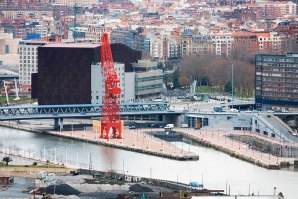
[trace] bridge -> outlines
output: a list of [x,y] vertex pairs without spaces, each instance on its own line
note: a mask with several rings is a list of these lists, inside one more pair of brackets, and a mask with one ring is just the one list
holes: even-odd
[[[58,128],[63,126],[63,118],[93,118],[100,117],[102,112],[102,104],[80,104],[78,105],[50,105],[28,106],[16,106],[0,107],[0,121],[21,120],[51,119],[54,119],[54,128]],[[123,103],[120,105],[122,118],[126,118],[139,116],[140,118],[144,117],[153,120],[163,120],[164,116],[176,115],[177,116],[181,114],[181,112],[171,110],[168,104],[159,102],[160,103]]]
[[[16,106],[0,107],[0,121],[13,120],[23,120],[42,119],[65,118],[81,118],[100,117],[102,110],[102,104],[81,104],[79,105],[51,105],[29,106]],[[174,114],[179,114],[179,113],[170,109],[168,104],[164,103],[122,103],[120,109],[121,107],[121,115],[124,116],[137,115]]]

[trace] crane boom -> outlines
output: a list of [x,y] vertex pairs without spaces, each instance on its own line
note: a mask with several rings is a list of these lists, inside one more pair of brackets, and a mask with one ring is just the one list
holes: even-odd
[[103,104],[101,120],[101,133],[100,137],[103,138],[109,139],[109,133],[112,129],[112,137],[121,139],[122,137],[121,132],[122,134],[123,124],[120,117],[120,98],[121,90],[118,85],[120,82],[115,69],[111,50],[109,38],[107,33],[103,33],[101,40],[101,63],[102,71],[104,78],[105,88],[105,92],[103,98]]

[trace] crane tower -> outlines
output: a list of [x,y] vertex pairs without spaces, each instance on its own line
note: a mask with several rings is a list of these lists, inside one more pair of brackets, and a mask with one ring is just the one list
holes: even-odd
[[109,139],[109,134],[112,130],[112,137],[120,139],[122,138],[122,133],[123,125],[120,119],[120,96],[121,90],[118,85],[120,81],[115,70],[111,49],[108,34],[104,32],[101,38],[101,64],[104,80],[105,92],[103,98],[103,103],[101,119],[101,132],[99,137]]

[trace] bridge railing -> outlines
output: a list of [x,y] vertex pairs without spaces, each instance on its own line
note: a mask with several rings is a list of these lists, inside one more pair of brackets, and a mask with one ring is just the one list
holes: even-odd
[[[90,113],[102,113],[102,104],[81,104],[79,105],[52,105],[30,106],[16,106],[0,107],[0,120],[2,116],[3,117],[11,116],[30,115],[48,115],[69,114],[82,114],[82,115]],[[124,103],[120,105],[121,112],[129,113],[130,112],[140,112],[161,111],[169,111],[169,105],[165,103]]]

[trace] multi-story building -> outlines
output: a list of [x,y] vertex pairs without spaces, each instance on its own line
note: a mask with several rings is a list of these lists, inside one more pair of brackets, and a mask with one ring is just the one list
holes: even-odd
[[171,38],[167,38],[166,41],[166,47],[167,59],[177,59],[179,56],[180,55],[179,50],[180,50],[179,46],[178,41]]
[[137,32],[133,30],[125,29],[115,29],[111,31],[110,36],[111,43],[121,43],[126,45],[132,48],[136,48],[136,38]]
[[[40,47],[38,50],[38,73],[34,74],[32,88],[32,98],[37,98],[40,105],[59,104],[88,104],[92,102],[91,85],[91,75],[92,65],[101,61],[100,52],[100,44],[82,43],[53,43]],[[124,63],[125,67],[129,68],[130,64],[140,59],[141,59],[141,52],[130,48],[122,44],[111,44],[111,48],[114,62]]]
[[0,1],[0,7],[2,8],[15,7],[15,8],[19,6],[19,0],[4,0]]
[[[120,101],[121,102],[130,102],[134,101],[135,97],[135,73],[133,72],[125,72],[125,65],[121,63],[114,63],[115,68],[117,75],[120,80],[120,82],[118,85],[121,90]],[[102,98],[105,93],[104,78],[102,71],[102,68],[100,64],[96,64],[91,66],[91,103],[94,104],[102,104]]]
[[19,83],[22,85],[31,85],[31,74],[33,73],[37,73],[38,71],[38,47],[43,46],[47,44],[47,42],[43,41],[20,41],[19,44],[19,55],[20,59],[19,70]]
[[185,30],[182,32],[181,45],[181,53],[182,57],[187,56],[189,56],[193,54],[192,51],[192,39],[193,33],[187,30]]
[[29,17],[34,18],[32,17],[40,18],[44,16],[52,17],[53,15],[53,10],[51,9],[47,9],[45,8],[41,9],[35,8],[37,9],[23,9],[15,8],[13,9],[4,9],[1,11],[5,18],[10,19],[26,17]]
[[192,40],[192,54],[203,55],[208,53],[212,53],[213,52],[213,48],[212,39],[209,35],[193,35]]
[[274,2],[269,2],[258,4],[257,8],[256,9],[256,14],[258,19],[274,19],[278,17],[281,17],[285,15],[295,16],[297,12],[297,4],[290,1],[272,1]]
[[260,52],[264,52],[264,53],[268,52],[272,52],[272,43],[270,39],[270,33],[268,32],[259,32],[257,33],[256,34],[258,39],[259,49]]
[[163,90],[163,71],[159,69],[157,69],[157,63],[155,62],[151,62],[148,60],[139,60],[139,62],[137,63],[133,63],[132,66],[134,70],[135,74],[135,92],[136,98],[140,98],[145,97],[157,95],[161,94]]
[[152,37],[151,36],[150,43],[150,56],[154,59],[158,60],[159,59],[165,59],[164,50],[165,47],[164,42],[165,44],[164,38],[159,34],[157,34]]
[[98,0],[55,0],[56,5],[57,4],[60,4],[70,6],[74,6],[74,4],[77,4],[79,6],[91,5],[95,5],[98,4]]
[[256,107],[268,109],[267,108],[279,110],[298,110],[298,53],[288,53],[285,55],[278,55],[258,54],[255,59],[256,63],[255,68],[255,93]]
[[230,33],[226,33],[228,34],[215,34],[211,35],[214,47],[215,53],[216,56],[225,57],[229,57],[231,54],[233,47],[233,43],[234,39]]
[[236,33],[233,33],[232,35],[234,39],[233,46],[233,50],[234,56],[241,57],[243,57],[251,55],[255,53],[259,52],[259,45],[257,35],[253,33],[245,32],[240,32]]
[[0,55],[11,54],[17,54],[18,52],[18,44],[20,40],[21,39],[15,39],[13,38],[13,34],[9,33],[0,33]]
[[48,34],[50,32],[48,28],[50,28],[48,26],[44,25],[36,25],[35,28],[36,31],[35,32],[39,34],[40,34],[40,36],[41,38],[45,38]]
[[29,32],[29,34],[31,33],[35,33],[35,29],[36,30],[34,25],[17,25],[12,27],[13,37],[16,38],[26,39]]

